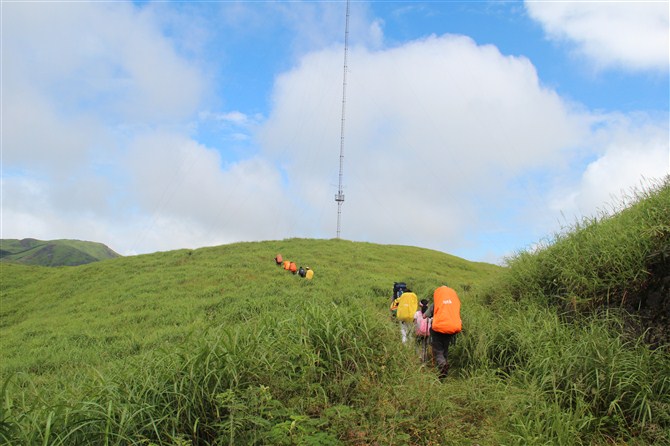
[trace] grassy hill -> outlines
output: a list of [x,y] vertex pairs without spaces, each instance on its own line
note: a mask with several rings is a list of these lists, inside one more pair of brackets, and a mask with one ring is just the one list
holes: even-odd
[[75,266],[118,257],[121,256],[102,243],[74,240],[62,240],[44,241],[29,238],[21,240],[11,239],[0,239],[0,261],[43,266]]
[[[82,422],[102,415],[94,406],[111,404],[117,424],[113,429],[120,445],[150,439],[161,444],[174,444],[191,437],[194,444],[217,443],[200,410],[209,414],[218,426],[229,404],[240,408],[242,419],[222,428],[238,445],[248,442],[256,422],[263,424],[262,444],[286,444],[273,436],[289,435],[320,438],[322,416],[337,417],[337,411],[348,411],[347,419],[362,409],[347,408],[350,396],[367,405],[367,389],[374,390],[382,381],[393,392],[387,381],[398,372],[404,386],[415,386],[409,372],[419,374],[419,363],[412,350],[402,348],[395,326],[388,320],[388,309],[393,281],[404,280],[423,298],[444,281],[462,291],[501,272],[498,266],[471,262],[439,252],[417,248],[352,242],[296,239],[273,242],[245,243],[193,250],[184,250],[122,258],[65,269],[55,269],[2,263],[3,283],[0,346],[3,356],[0,377],[10,380],[4,407],[6,433],[31,444],[43,443],[48,433],[50,441],[83,444],[103,444],[98,427],[78,438]],[[178,425],[160,426],[160,435],[154,433],[143,412],[156,405],[156,397],[162,410],[178,410],[181,402],[161,400],[174,392],[174,386],[189,386],[188,397],[200,408],[187,415],[188,420],[171,419]],[[293,275],[274,265],[273,257],[277,252],[316,271],[311,282]],[[244,413],[249,395],[264,391],[270,407],[247,410],[266,410],[273,420],[261,421],[261,414]],[[341,421],[351,436],[364,435],[365,425],[346,428],[347,420]],[[380,408],[385,412],[396,412],[396,396]],[[323,444],[337,444],[335,434],[323,434]],[[136,413],[141,418],[128,424],[128,414]],[[370,435],[384,436],[387,428],[380,425],[379,433]],[[206,396],[191,392],[212,392]],[[116,401],[95,401],[110,397]],[[294,420],[301,428],[290,427]],[[51,417],[49,433],[45,425]]]
[[[69,268],[51,268],[1,263],[0,376],[4,384],[0,401],[0,439],[10,444],[87,445],[482,445],[573,444],[620,445],[670,444],[670,359],[667,346],[630,331],[627,301],[637,299],[638,309],[667,301],[663,253],[670,242],[670,190],[667,182],[612,217],[581,223],[538,251],[518,253],[505,268],[469,261],[431,250],[335,240],[296,239],[239,244],[121,258]],[[416,346],[401,344],[398,327],[387,315],[393,281],[405,280],[421,299],[445,282],[457,290],[461,298],[464,330],[450,350],[451,375],[441,382],[430,364],[421,364]],[[288,273],[272,262],[277,253],[315,271],[312,282]]]

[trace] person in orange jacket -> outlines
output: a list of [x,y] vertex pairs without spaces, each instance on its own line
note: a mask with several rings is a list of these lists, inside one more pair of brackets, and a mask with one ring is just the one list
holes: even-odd
[[449,345],[455,342],[455,337],[462,329],[462,322],[460,314],[460,309],[461,305],[460,300],[455,290],[445,285],[439,287],[434,291],[433,298],[433,302],[426,311],[423,316],[425,318],[433,318],[430,330],[432,353],[441,378],[446,377],[449,367],[447,358]]
[[296,274],[297,272],[297,266],[295,262],[290,262],[289,266],[289,270],[292,274]]

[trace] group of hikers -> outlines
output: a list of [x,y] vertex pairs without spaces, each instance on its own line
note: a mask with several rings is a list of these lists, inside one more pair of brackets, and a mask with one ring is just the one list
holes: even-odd
[[296,263],[288,260],[284,260],[281,254],[277,254],[274,259],[277,265],[290,272],[295,275],[296,274],[308,280],[312,280],[314,274],[313,270],[309,267],[297,267]]
[[[422,349],[421,359],[425,362],[428,358],[427,351],[427,345],[431,346],[432,357],[441,379],[446,377],[449,369],[448,354],[449,346],[455,342],[456,336],[462,329],[462,322],[460,314],[461,303],[456,291],[444,284],[433,291],[433,303],[429,303],[428,299],[423,299],[419,301],[417,295],[408,288],[405,282],[394,282],[390,310],[392,319],[399,321],[402,342],[407,343],[411,337],[416,338],[416,347]],[[295,262],[283,259],[282,254],[277,254],[274,259],[276,265],[290,272],[311,281],[315,272],[309,267],[298,267]]]
[[462,323],[460,315],[460,300],[455,290],[445,285],[438,287],[433,294],[433,303],[429,304],[427,299],[418,300],[417,295],[409,289],[405,282],[395,282],[390,307],[391,317],[400,323],[401,337],[403,343],[407,343],[411,336],[412,326],[418,346],[422,346],[422,360],[427,361],[426,345],[430,344],[434,362],[441,378],[446,377],[449,367],[447,358],[449,345],[453,344],[457,335],[462,329]]

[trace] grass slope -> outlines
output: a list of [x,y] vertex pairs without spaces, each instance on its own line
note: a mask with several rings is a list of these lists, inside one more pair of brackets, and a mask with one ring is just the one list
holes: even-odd
[[[197,396],[198,404],[224,406],[193,409],[192,416],[200,418],[203,432],[178,416],[168,416],[176,425],[160,426],[160,435],[135,425],[116,431],[123,444],[149,438],[160,444],[173,444],[177,438],[190,437],[194,444],[214,444],[216,437],[203,417],[221,417],[229,398],[242,405],[248,392],[270,392],[276,405],[276,424],[258,434],[262,444],[282,444],[276,437],[296,419],[305,425],[305,439],[321,430],[311,423],[322,423],[341,410],[365,419],[364,426],[343,419],[340,435],[384,437],[395,423],[385,415],[379,425],[367,414],[369,391],[387,390],[393,395],[395,387],[381,382],[400,380],[408,389],[416,385],[409,373],[418,374],[419,365],[412,352],[401,348],[395,326],[388,321],[387,310],[393,281],[404,280],[423,298],[444,281],[462,290],[500,272],[497,266],[473,263],[442,253],[418,248],[349,242],[295,239],[275,242],[247,243],[130,257],[65,269],[52,269],[2,263],[3,282],[0,339],[2,378],[11,377],[4,408],[7,421],[8,432],[30,444],[62,438],[81,421],[70,411],[82,409],[74,401],[116,405],[121,403],[105,392],[126,392],[119,386],[152,384],[139,393],[157,398],[165,396],[155,385],[175,386],[183,373],[197,374],[190,362],[203,360],[217,370],[207,371],[207,365],[195,367],[209,375],[189,378],[189,384],[214,393]],[[272,259],[277,252],[315,270],[315,278],[310,282],[276,267]],[[252,422],[224,431],[239,445],[249,441]],[[390,401],[380,401],[380,409],[391,416],[398,408],[400,393]],[[90,433],[76,441],[87,445],[105,441]],[[50,411],[37,409],[45,403],[54,409],[48,435],[45,428]],[[230,380],[215,386],[208,380],[226,375],[225,370],[230,370]],[[135,404],[155,404],[136,396],[123,395],[122,400],[141,399]],[[360,399],[357,410],[345,403],[353,396]],[[180,407],[182,403],[171,401],[168,407]],[[218,359],[195,359],[219,354]],[[407,438],[404,427],[396,435]],[[324,442],[339,438],[330,433]]]
[[31,265],[52,266],[75,266],[118,257],[121,256],[102,243],[74,240],[64,240],[42,241],[34,239],[2,239],[0,243],[0,260],[4,262],[11,262]]
[[[123,258],[63,270],[0,263],[3,284],[0,335],[2,392],[0,410],[0,439],[14,444],[205,445],[385,445],[670,444],[670,358],[664,346],[651,350],[642,338],[624,334],[626,298],[613,310],[606,293],[627,289],[650,295],[662,290],[663,253],[667,243],[668,182],[613,217],[577,227],[548,248],[511,259],[509,268],[474,263],[426,249],[331,240],[291,240],[238,244]],[[387,316],[392,282],[403,279],[421,297],[429,297],[434,288],[446,281],[461,295],[464,330],[450,351],[451,375],[441,382],[430,365],[421,364],[415,346],[400,344],[398,327]],[[275,253],[315,270],[314,280],[306,281],[272,264]],[[640,281],[616,278],[637,270]]]
[[521,252],[509,261],[509,271],[498,285],[491,299],[508,296],[518,299],[527,298],[558,307],[564,313],[589,315],[595,312],[624,310],[635,316],[627,319],[627,328],[636,334],[644,334],[646,341],[655,347],[670,346],[670,176],[664,181],[629,198],[628,205],[617,210],[613,216],[606,215],[582,220],[563,233],[557,234],[543,246],[533,252]]
[[[325,301],[329,305],[345,298],[342,294],[348,293],[376,310],[385,309],[394,280],[405,280],[424,297],[445,279],[457,286],[469,285],[497,272],[500,268],[486,264],[477,264],[438,252],[417,248],[336,241],[296,240],[280,242],[246,243],[194,250],[184,250],[122,258],[107,262],[57,270],[9,264],[1,264],[3,281],[0,344],[5,359],[1,367],[3,374],[27,370],[36,376],[89,366],[105,368],[107,363],[176,342],[215,325],[253,318],[265,310],[266,302],[282,299],[287,307],[297,300]],[[313,268],[318,279],[308,283],[277,268],[271,260],[276,252]]]

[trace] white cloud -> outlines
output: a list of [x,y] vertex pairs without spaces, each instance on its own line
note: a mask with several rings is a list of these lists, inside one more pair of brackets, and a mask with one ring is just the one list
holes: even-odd
[[26,169],[45,171],[56,177],[66,177],[87,166],[91,159],[110,156],[99,151],[114,151],[119,144],[110,140],[125,123],[131,122],[133,126],[153,125],[160,122],[182,119],[192,113],[205,84],[194,68],[174,52],[151,20],[126,3],[28,3],[3,4],[3,158],[9,165]]
[[47,240],[66,238],[90,240],[105,243],[113,249],[117,248],[119,240],[114,234],[123,227],[110,216],[107,200],[111,188],[99,179],[89,179],[85,183],[75,184],[71,183],[63,184],[32,178],[4,176],[1,183],[3,196],[2,205],[2,238],[23,238],[28,237]]
[[373,20],[369,27],[370,44],[372,48],[379,48],[383,46],[384,40],[383,25],[383,21],[379,19],[375,19],[377,20]]
[[285,195],[281,185],[281,178],[277,169],[261,159],[251,158],[223,167],[219,153],[178,134],[162,133],[152,133],[139,137],[131,144],[126,161],[132,181],[132,189],[137,191],[138,206],[151,217],[142,230],[144,234],[139,236],[138,245],[151,246],[151,234],[160,234],[162,240],[156,242],[163,247],[198,246],[199,241],[210,245],[217,241],[228,241],[274,238],[279,230],[292,227],[292,205]]
[[3,161],[16,168],[44,170],[56,177],[66,177],[86,163],[89,150],[93,144],[102,142],[107,136],[99,122],[83,114],[61,113],[56,105],[39,92],[20,83],[9,82],[3,93],[3,132],[2,143]]
[[240,127],[248,127],[259,124],[258,123],[262,117],[258,116],[251,116],[239,111],[233,111],[222,113],[205,111],[198,114],[201,120],[210,120],[226,124],[228,124]]
[[[132,192],[126,189],[122,159],[126,144],[136,130],[172,124],[185,127],[180,121],[192,114],[201,97],[205,82],[195,66],[177,54],[161,32],[153,17],[128,3],[15,2],[3,5],[3,91],[2,112],[3,120],[2,153],[3,164],[2,217],[3,237],[86,238],[102,241],[121,239],[111,234],[123,233],[118,221],[128,223],[132,220],[124,206],[133,204]],[[122,244],[110,245],[117,250]]]
[[[491,46],[478,46],[467,37],[443,36],[412,42],[401,47],[372,53],[355,47],[351,52],[351,69],[347,86],[344,178],[346,200],[343,206],[343,236],[377,241],[392,240],[447,249],[462,244],[464,232],[478,225],[475,206],[469,197],[480,196],[494,202],[505,194],[507,181],[528,169],[555,164],[588,133],[588,121],[553,92],[541,86],[532,63],[523,58],[504,56]],[[265,127],[262,141],[268,155],[283,162],[295,189],[300,190],[314,209],[334,209],[332,198],[337,177],[339,146],[341,85],[338,81],[339,51],[334,50],[313,53],[304,58],[296,69],[279,77],[275,91],[275,107]],[[323,222],[323,231],[334,226]],[[330,189],[323,179],[331,178]]]
[[197,71],[186,61],[179,57],[148,14],[144,14],[127,3],[117,2],[93,4],[49,2],[43,3],[12,3],[3,6],[4,19],[3,65],[7,87],[12,87],[14,82],[21,82],[24,87],[29,86],[36,94],[57,105],[59,114],[84,113],[88,111],[104,115],[106,119],[151,121],[180,118],[192,113],[205,86]]
[[613,66],[631,70],[655,70],[667,73],[669,67],[670,41],[670,31],[668,3],[630,0],[622,2],[596,2],[578,1],[552,2],[530,1],[526,0],[525,4],[530,16],[541,23],[545,30],[552,39],[573,42],[578,52],[593,61],[596,66],[600,68]]
[[[78,238],[100,241],[124,254],[285,237],[333,237],[335,232],[342,96],[342,53],[341,43],[344,22],[340,5],[271,5],[304,47],[320,47],[302,56],[293,68],[276,77],[272,107],[267,119],[260,110],[229,102],[224,112],[215,108],[227,98],[204,97],[211,72],[180,54],[175,48],[187,48],[191,55],[203,50],[165,37],[160,19],[176,20],[164,4],[139,8],[127,3],[96,3],[12,3],[3,6],[3,237]],[[466,36],[433,36],[382,50],[384,22],[365,19],[365,5],[353,5],[362,10],[352,25],[345,120],[343,238],[418,245],[456,253],[491,239],[480,251],[488,260],[503,248],[494,244],[526,229],[524,207],[533,206],[532,214],[554,216],[561,210],[586,211],[598,206],[604,196],[644,176],[655,176],[667,147],[667,128],[656,119],[630,121],[631,117],[598,116],[568,102],[543,85],[529,59],[502,55],[495,46],[479,46]],[[520,177],[531,187],[544,186],[536,201],[518,187]],[[221,8],[250,14],[249,4],[225,5]],[[544,195],[570,197],[556,209]],[[247,29],[246,37],[270,21],[267,16]],[[188,29],[179,29],[178,36],[192,36]],[[183,17],[174,26],[191,23]]]
[[602,123],[607,127],[595,133],[594,144],[602,144],[602,153],[584,169],[578,182],[557,189],[551,207],[555,213],[561,212],[571,217],[591,216],[617,209],[633,190],[648,186],[670,174],[670,135],[667,122],[659,121],[643,116],[637,116],[633,119],[625,116],[604,116]]
[[[281,15],[294,34],[292,44],[299,55],[311,50],[317,51],[322,48],[329,46],[334,42],[344,42],[346,15],[342,3],[336,2],[295,2],[280,6]],[[350,6],[349,27],[349,42],[361,44],[371,47],[378,47],[383,42],[383,34],[381,23],[378,19],[370,19],[369,5],[362,2],[352,2]],[[340,57],[342,60],[342,51]]]

